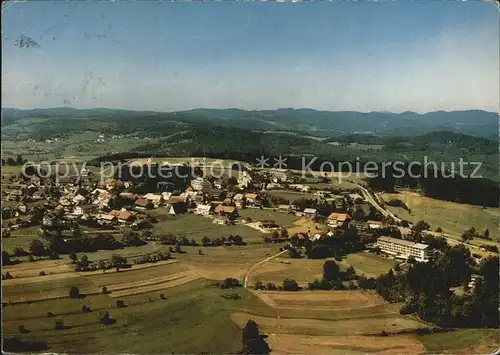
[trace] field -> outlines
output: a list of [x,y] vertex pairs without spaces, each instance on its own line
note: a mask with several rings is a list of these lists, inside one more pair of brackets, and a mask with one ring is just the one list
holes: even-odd
[[[231,312],[251,309],[264,314],[272,314],[271,309],[251,293],[241,288],[233,291],[240,295],[241,299],[234,301],[221,298],[227,292],[210,286],[210,282],[201,279],[163,291],[168,298],[164,301],[158,296],[160,291],[121,297],[128,307],[118,308],[114,307],[115,300],[109,295],[97,295],[79,299],[51,300],[37,303],[9,306],[3,311],[4,329],[4,337],[15,335],[22,339],[36,339],[48,342],[51,352],[78,353],[198,353],[203,350],[212,353],[235,352],[240,349],[240,331],[231,321]],[[102,310],[107,310],[116,323],[108,326],[100,325],[97,321],[97,313]],[[46,317],[47,310],[52,312],[63,319],[68,329],[57,331],[53,330],[55,318]],[[16,329],[21,323],[31,332],[19,335]],[[93,311],[87,314],[80,311],[83,304],[90,306]]]
[[[213,281],[229,277],[242,279],[251,266],[278,251],[279,245],[251,244],[243,247],[183,247],[186,253],[173,255],[175,259],[152,264],[135,265],[130,269],[87,272],[74,272],[67,259],[42,261],[9,266],[8,271],[19,278],[3,281],[3,302],[14,301],[3,310],[4,337],[16,336],[23,340],[39,340],[47,342],[51,352],[78,353],[198,353],[204,351],[212,353],[235,352],[241,348],[241,329],[249,318],[255,320],[275,354],[300,354],[304,353],[329,354],[377,352],[390,354],[435,352],[452,349],[455,353],[473,349],[475,339],[485,344],[494,339],[494,333],[482,330],[424,336],[408,335],[377,336],[381,331],[394,332],[426,326],[422,321],[412,317],[399,315],[399,306],[387,303],[372,291],[306,291],[292,292],[248,291],[243,288],[221,290],[212,286]],[[322,274],[323,260],[277,258],[256,267],[250,279],[250,286],[259,278],[280,281],[290,276],[303,284]],[[348,254],[341,263],[342,269],[352,264],[359,273],[374,274],[384,271],[393,264],[390,260],[366,253]],[[107,326],[97,323],[97,312],[107,310],[116,323]],[[134,254],[168,246],[151,243],[145,246],[118,251],[122,255],[129,249],[134,249]],[[70,286],[77,286],[85,296],[78,299],[67,298]],[[55,319],[63,318],[66,328],[60,331],[53,330]],[[237,300],[227,300],[219,296],[236,292],[241,298]],[[82,313],[81,308],[85,304],[92,309],[92,313]],[[116,300],[123,300],[126,308],[116,308]],[[24,334],[18,332],[19,325],[24,325],[29,332]],[[102,286],[108,287],[109,294],[100,294]],[[48,273],[44,276],[37,276],[40,269]],[[47,317],[46,312],[55,313],[55,318]],[[30,299],[37,302],[14,303]],[[89,254],[89,259],[98,259],[95,254]],[[167,296],[163,301],[160,297],[160,292]],[[100,251],[100,257],[107,256]]]
[[370,253],[360,252],[346,255],[340,263],[340,266],[346,268],[351,266],[355,269],[357,274],[364,275],[368,277],[376,277],[382,274],[387,272],[395,266],[396,262],[391,259],[382,257],[382,256]]
[[492,354],[498,351],[500,343],[500,331],[493,329],[457,329],[456,331],[445,333],[416,336],[416,339],[423,343],[427,352],[433,353],[464,354]]
[[[382,194],[383,201],[388,201],[391,199],[400,199],[410,208],[411,214],[402,208],[385,206],[399,217],[414,222],[420,220],[424,220],[430,224],[433,231],[440,226],[444,232],[458,237],[459,239],[463,231],[474,226],[477,232],[482,233],[487,228],[490,232],[490,237],[494,240],[500,240],[500,236],[498,233],[498,227],[500,219],[500,208],[483,208],[479,206],[470,205],[438,200],[422,196],[416,193],[407,191],[403,191],[396,194]],[[476,239],[471,244],[477,243],[482,244],[487,243],[487,241]]]
[[240,312],[232,313],[232,320],[241,327],[245,324],[248,319],[253,319],[259,324],[259,328],[269,336],[268,340],[273,350],[277,353],[283,354],[294,353],[343,353],[374,351],[402,353],[418,353],[423,351],[423,345],[410,336],[392,336],[390,341],[374,336],[382,331],[395,331],[418,328],[424,325],[420,320],[400,316],[397,306],[389,305],[378,296],[370,292],[358,291],[311,291],[289,292],[256,291],[255,294],[276,311],[274,317]]
[[[159,218],[160,222],[155,225],[153,231],[156,235],[162,235],[170,232],[180,236],[185,236],[189,239],[194,239],[200,242],[202,237],[207,236],[210,238],[227,237],[232,234],[241,236],[247,243],[261,243],[265,234],[242,224],[224,225],[214,224],[211,218],[192,214],[179,215],[175,217],[166,215],[166,210],[159,208],[150,212],[150,214]],[[273,219],[279,224],[285,227],[291,226],[296,217],[292,215],[271,210],[252,209],[248,208],[239,211],[240,220],[245,217],[250,217],[253,221],[269,219]]]

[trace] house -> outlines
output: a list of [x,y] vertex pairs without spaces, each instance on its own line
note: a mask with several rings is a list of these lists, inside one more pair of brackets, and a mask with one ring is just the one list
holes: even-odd
[[176,196],[172,195],[168,198],[167,202],[168,204],[185,203],[186,201],[186,196]]
[[266,187],[267,190],[279,189],[283,189],[283,186],[281,184],[277,183],[268,183]]
[[169,199],[172,195],[172,193],[170,192],[162,192],[161,194],[163,198],[164,201],[168,201]]
[[204,179],[201,177],[197,177],[191,181],[191,186],[194,190],[206,192],[212,189],[212,185],[209,181]]
[[368,220],[366,223],[369,230],[374,230],[382,228],[383,224],[383,222],[381,221]]
[[295,190],[302,192],[306,192],[307,194],[310,190],[310,186],[301,184],[291,184],[290,183],[289,188]]
[[316,218],[317,214],[317,209],[309,208],[305,208],[303,212],[303,215],[308,218]]
[[35,191],[32,195],[32,199],[35,200],[39,200],[43,198],[44,196],[43,191]]
[[215,217],[212,222],[215,224],[223,225],[228,224],[229,224],[229,220],[224,216],[218,216],[220,217]]
[[131,212],[124,209],[120,210],[112,210],[109,214],[109,215],[114,216],[118,219],[119,222],[130,222],[134,220],[135,219],[135,215]]
[[194,213],[200,215],[209,215],[212,209],[212,206],[210,205],[206,205],[200,204],[199,206],[198,204]]
[[411,241],[399,239],[388,237],[383,236],[378,238],[377,242],[377,246],[381,249],[382,252],[395,256],[397,258],[407,259],[412,256],[418,261],[425,262],[429,261],[429,256],[428,245],[420,243],[416,243]]
[[40,186],[41,185],[41,181],[40,177],[39,177],[35,175],[34,175],[30,177],[30,183],[36,185],[36,186]]
[[334,212],[329,215],[327,219],[327,224],[331,227],[340,227],[344,226],[349,223],[350,219],[351,221],[351,217],[349,214],[343,213],[338,213]]
[[278,207],[278,211],[281,212],[289,213],[290,212],[293,210],[292,205],[279,205]]
[[18,204],[16,208],[18,212],[23,213],[21,214],[26,214],[27,210],[27,205],[23,203],[19,203],[21,204]]
[[148,199],[152,203],[155,208],[158,208],[163,202],[163,196],[160,194],[146,193],[148,194],[144,195],[144,198]]
[[86,197],[80,194],[78,194],[78,195],[74,197],[72,201],[73,201],[74,204],[80,205],[85,203],[87,199],[86,198]]
[[97,220],[102,221],[106,223],[111,223],[116,221],[117,219],[118,218],[114,215],[108,214],[99,214],[96,218]]
[[236,207],[232,206],[219,205],[215,208],[214,212],[217,214],[224,215],[228,216],[229,215],[236,217],[238,213]]
[[99,208],[100,207],[92,204],[86,204],[88,205],[77,206],[74,208],[73,213],[75,215],[80,215],[80,216],[85,214],[94,213],[98,211]]
[[244,194],[244,196],[245,200],[246,198],[247,203],[251,205],[255,205],[259,203],[259,198],[260,198],[258,194],[252,193],[248,193]]
[[280,226],[273,220],[261,220],[256,223],[257,228],[265,232],[269,232],[271,231],[280,229]]
[[78,178],[78,176],[74,175],[64,176],[66,175],[60,175],[56,177],[56,184],[59,185],[71,185],[75,184]]
[[55,224],[58,217],[57,214],[52,211],[48,212],[50,213],[47,213],[43,216],[42,223],[45,226],[52,226]]
[[134,204],[137,208],[143,209],[150,208],[152,207],[152,203],[148,199],[142,198],[140,198],[136,200]]
[[285,169],[269,169],[268,172],[271,177],[276,179],[276,182],[280,181],[283,182],[292,181],[294,176],[293,172],[289,170]]

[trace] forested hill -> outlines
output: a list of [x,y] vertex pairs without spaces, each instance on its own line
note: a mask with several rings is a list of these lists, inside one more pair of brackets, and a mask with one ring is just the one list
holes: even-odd
[[149,117],[159,120],[168,120],[173,118],[184,121],[214,124],[253,130],[292,131],[324,137],[332,137],[360,133],[381,136],[412,136],[438,130],[445,130],[478,136],[489,137],[498,136],[498,114],[480,110],[456,111],[438,111],[421,114],[413,112],[394,113],[386,112],[371,112],[367,113],[352,111],[321,111],[310,109],[246,110],[236,109],[198,109],[167,113],[147,111],[136,111],[118,110],[101,108],[80,110],[68,107],[61,108],[24,110],[10,109],[3,109],[3,124],[8,124],[22,118],[115,118],[140,118]]

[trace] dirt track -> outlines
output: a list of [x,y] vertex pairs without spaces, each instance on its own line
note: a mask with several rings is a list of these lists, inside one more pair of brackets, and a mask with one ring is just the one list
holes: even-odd
[[410,336],[375,337],[353,336],[338,337],[332,336],[317,336],[295,335],[282,334],[278,335],[272,334],[267,339],[273,354],[304,354],[327,355],[347,354],[362,354],[374,352],[381,354],[423,354],[425,349],[422,344]]

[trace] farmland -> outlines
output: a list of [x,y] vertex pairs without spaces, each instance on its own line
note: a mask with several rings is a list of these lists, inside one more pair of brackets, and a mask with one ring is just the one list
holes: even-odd
[[[256,230],[242,224],[228,225],[224,225],[214,224],[210,218],[192,214],[182,215],[174,217],[166,214],[166,210],[158,209],[151,212],[152,215],[160,218],[160,222],[154,226],[153,232],[158,235],[169,233],[174,233],[180,236],[185,236],[189,239],[193,238],[199,242],[204,235],[210,238],[227,237],[232,234],[241,236],[247,243],[253,243],[262,242],[263,234]],[[258,209],[244,209],[238,212],[241,218],[249,217],[254,221],[260,220],[273,219],[277,224],[281,225],[285,228],[291,226],[297,217],[285,213],[277,212],[268,209],[264,210]]]

